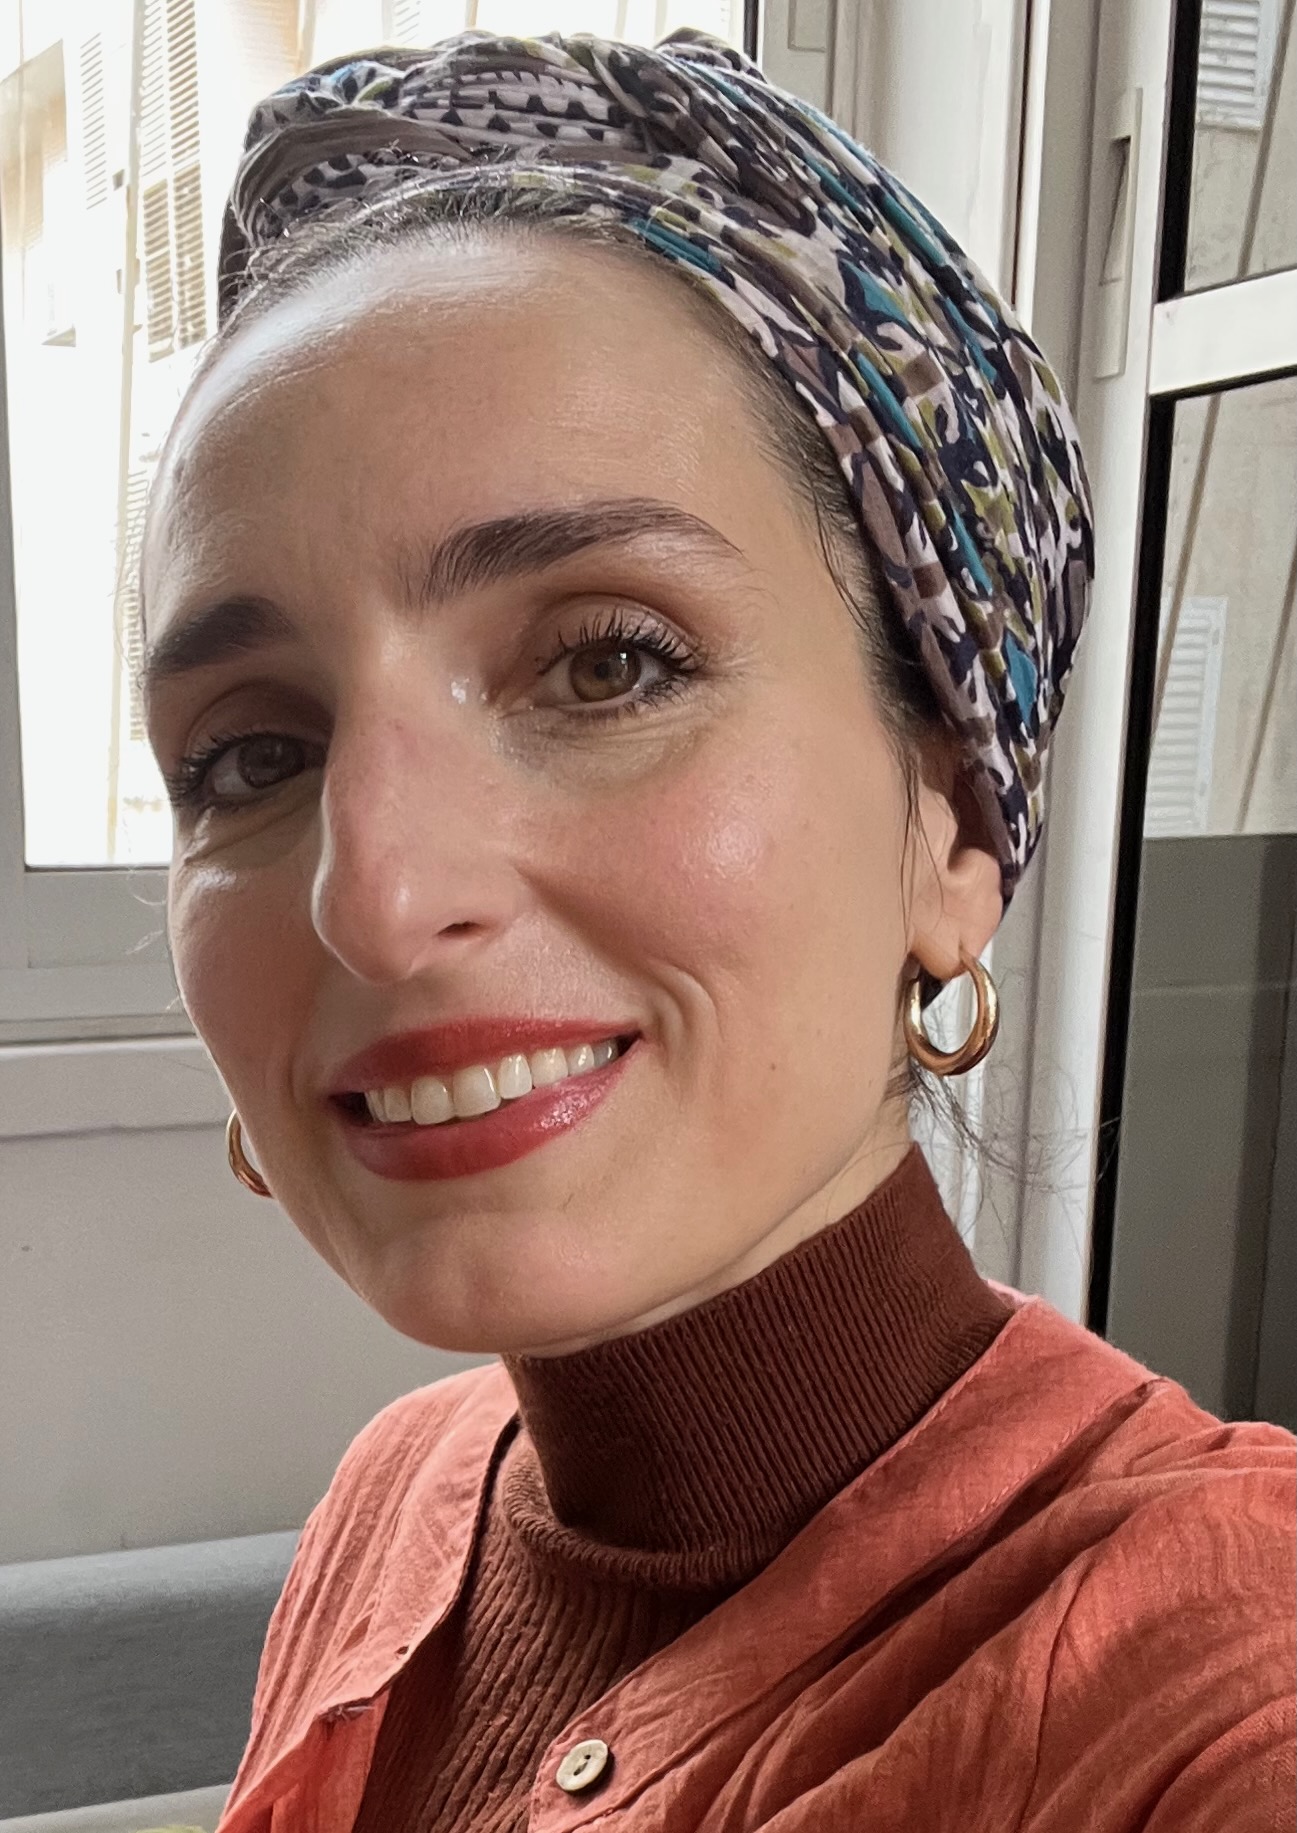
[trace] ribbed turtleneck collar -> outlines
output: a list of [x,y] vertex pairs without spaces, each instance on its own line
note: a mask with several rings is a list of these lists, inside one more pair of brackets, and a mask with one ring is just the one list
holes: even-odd
[[520,1524],[530,1541],[579,1539],[621,1567],[644,1557],[646,1580],[664,1557],[677,1582],[722,1582],[756,1570],[858,1472],[906,1432],[987,1347],[1009,1315],[1008,1307],[978,1276],[917,1146],[863,1204],[744,1283],[658,1325],[563,1357],[510,1357],[506,1362],[552,1513],[552,1536],[538,1518]]

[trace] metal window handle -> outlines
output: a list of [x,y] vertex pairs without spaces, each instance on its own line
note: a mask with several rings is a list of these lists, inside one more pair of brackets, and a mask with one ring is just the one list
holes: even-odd
[[1120,376],[1125,369],[1129,324],[1135,214],[1138,186],[1142,89],[1137,87],[1123,92],[1116,104],[1108,139],[1109,155],[1106,168],[1109,181],[1107,231],[1098,273],[1093,374],[1097,380]]

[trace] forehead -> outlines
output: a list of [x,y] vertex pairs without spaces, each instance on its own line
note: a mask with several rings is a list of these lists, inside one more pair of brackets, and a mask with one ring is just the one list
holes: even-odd
[[150,624],[185,585],[228,570],[231,553],[270,550],[290,570],[326,524],[331,540],[387,541],[414,517],[422,534],[556,500],[650,494],[721,522],[759,518],[775,482],[755,455],[750,427],[735,438],[744,403],[731,357],[702,331],[681,282],[640,260],[547,239],[418,246],[313,282],[241,330],[202,375],[177,419],[154,488],[143,564]]

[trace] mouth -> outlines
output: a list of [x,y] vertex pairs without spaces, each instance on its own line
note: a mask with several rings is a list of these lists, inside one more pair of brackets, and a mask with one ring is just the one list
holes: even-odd
[[479,1119],[505,1105],[527,1100],[538,1092],[593,1073],[626,1053],[639,1034],[629,1034],[568,1046],[558,1046],[511,1053],[493,1062],[463,1067],[441,1075],[425,1075],[406,1082],[334,1096],[332,1101],[355,1124],[371,1127],[394,1126],[421,1127],[455,1125]]
[[640,1037],[636,1032],[567,1045],[512,1052],[503,1058],[376,1088],[357,1089],[329,1097],[348,1147],[366,1168],[384,1178],[408,1181],[466,1176],[508,1164],[567,1132],[595,1110],[620,1079]]

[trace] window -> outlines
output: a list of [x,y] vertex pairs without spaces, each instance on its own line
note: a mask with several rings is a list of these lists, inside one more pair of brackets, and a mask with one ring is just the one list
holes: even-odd
[[[1049,1141],[1049,1183],[1025,1205],[1018,1279],[1189,1388],[1211,1410],[1292,1421],[1291,1353],[1278,1354],[1277,1321],[1291,1317],[1294,1038],[1297,883],[1297,752],[1292,739],[1297,421],[1297,245],[1293,238],[1297,95],[1294,0],[1100,0],[1077,412],[1094,488],[1099,558],[1092,618],[1050,762],[1050,831],[1039,890],[1039,951],[1026,1136]],[[1105,272],[1109,225],[1130,211],[1129,260]]]
[[[7,465],[13,540],[13,605],[0,544],[0,800],[12,807],[0,821],[0,1037],[88,1021],[180,1023],[162,939],[162,865],[170,850],[170,818],[146,741],[133,677],[139,649],[136,573],[142,511],[162,441],[215,317],[214,270],[224,200],[251,107],[291,75],[323,59],[381,43],[428,43],[469,27],[510,32],[583,29],[648,42],[685,23],[742,42],[744,0],[312,0],[12,0],[0,29],[0,264],[7,387]],[[3,456],[0,450],[0,519],[6,521]]]
[[[131,669],[138,652],[135,571],[142,506],[162,438],[213,319],[211,268],[225,182],[233,169],[243,118],[257,97],[292,72],[300,59],[296,0],[27,0],[0,85],[0,197],[24,825],[23,869],[149,864],[167,857],[169,821],[144,737]],[[59,887],[49,882],[30,890],[47,900]]]

